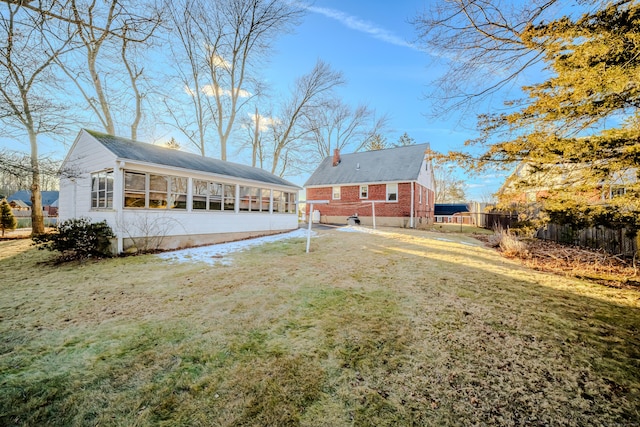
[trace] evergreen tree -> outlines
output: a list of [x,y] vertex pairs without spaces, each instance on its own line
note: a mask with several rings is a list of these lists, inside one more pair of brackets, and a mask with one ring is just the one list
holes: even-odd
[[416,142],[414,138],[410,137],[406,131],[404,134],[399,137],[398,141],[395,145],[396,147],[412,145]]
[[[544,24],[529,25],[521,35],[523,43],[531,50],[542,52],[551,75],[545,82],[524,88],[530,98],[513,104],[518,108],[515,112],[482,116],[479,122],[481,137],[469,143],[481,145],[485,151],[477,158],[461,153],[450,153],[450,157],[466,162],[469,167],[478,170],[498,164],[509,165],[523,161],[530,167],[533,177],[552,172],[561,176],[566,168],[571,169],[571,182],[556,183],[549,187],[543,207],[553,220],[572,224],[626,227],[633,232],[640,228],[640,114],[640,4],[632,1],[619,1],[574,20],[566,17]],[[519,191],[537,185],[526,179],[518,183]]]
[[369,138],[363,148],[367,151],[381,150],[387,148],[388,148],[386,138],[378,133],[375,133]]
[[4,236],[6,230],[15,230],[17,226],[17,222],[15,217],[9,204],[5,198],[0,201],[0,227],[2,230],[2,236]]

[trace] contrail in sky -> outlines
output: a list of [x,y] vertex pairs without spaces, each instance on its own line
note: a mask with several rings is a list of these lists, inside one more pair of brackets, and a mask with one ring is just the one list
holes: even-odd
[[307,10],[320,14],[337,21],[349,28],[369,35],[384,42],[403,47],[419,50],[415,45],[408,42],[385,29],[380,27],[373,23],[365,21],[355,16],[349,15],[341,11],[334,9],[311,6],[306,6]]

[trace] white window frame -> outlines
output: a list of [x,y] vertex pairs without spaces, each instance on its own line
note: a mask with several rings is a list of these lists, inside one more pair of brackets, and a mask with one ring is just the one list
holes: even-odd
[[341,187],[339,186],[335,186],[333,187],[332,188],[332,200],[340,200],[341,198]]
[[[366,185],[360,185],[359,196],[360,194],[360,199],[368,199],[368,193],[369,195],[368,189],[368,185],[364,184]],[[363,195],[364,192],[364,197]]]
[[[125,179],[123,183],[123,205],[125,209],[182,210],[187,210],[187,194],[188,178],[181,176],[167,175],[131,170],[124,170]],[[144,189],[140,188],[126,188],[126,174],[132,174],[144,176]],[[138,195],[139,200],[144,200],[144,206],[126,206],[126,200],[129,195]],[[162,189],[152,188],[152,177],[155,179],[159,178],[164,180],[166,184],[166,189]],[[164,201],[164,204],[151,204],[152,200]],[[179,181],[184,181],[182,185],[178,185]],[[182,205],[178,207],[178,201]]]
[[[397,202],[398,200],[398,183],[387,183],[386,186],[386,201],[389,202]],[[392,199],[389,197],[392,195],[396,196]],[[391,190],[395,189],[395,191]]]
[[114,173],[112,169],[96,172],[91,174],[91,210],[113,209],[114,185]]

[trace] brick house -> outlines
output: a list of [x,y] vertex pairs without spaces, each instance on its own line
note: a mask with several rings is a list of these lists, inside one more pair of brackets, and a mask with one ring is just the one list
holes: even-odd
[[341,155],[339,150],[335,150],[334,155],[324,159],[305,184],[307,200],[329,200],[328,204],[314,205],[314,210],[320,211],[320,222],[344,224],[350,216],[357,215],[362,225],[371,225],[375,214],[376,225],[405,227],[414,228],[432,223],[434,216],[435,186],[432,166],[427,154],[429,144],[418,144],[387,149],[353,153]]

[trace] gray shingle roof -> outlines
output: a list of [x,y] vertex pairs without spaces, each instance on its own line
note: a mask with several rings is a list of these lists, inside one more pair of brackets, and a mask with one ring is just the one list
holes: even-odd
[[346,154],[341,154],[341,161],[336,167],[332,166],[333,156],[326,157],[303,186],[310,186],[358,183],[392,182],[397,181],[412,181],[418,178],[425,152],[430,147],[427,143],[387,149]]
[[120,159],[138,161],[191,170],[238,178],[271,184],[298,188],[300,187],[286,180],[261,169],[249,166],[207,157],[123,138],[94,131],[85,130]]

